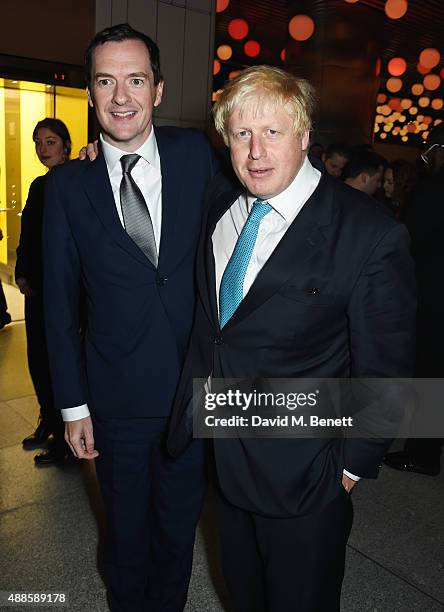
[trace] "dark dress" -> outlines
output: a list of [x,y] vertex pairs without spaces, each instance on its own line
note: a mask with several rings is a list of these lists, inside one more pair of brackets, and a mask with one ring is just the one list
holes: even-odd
[[35,179],[30,186],[27,201],[22,213],[21,222],[21,232],[17,255],[15,274],[16,279],[25,278],[35,295],[25,297],[25,322],[26,328],[28,364],[30,373],[39,403],[42,420],[47,423],[49,429],[57,440],[63,440],[64,427],[60,412],[55,408],[49,367],[45,333],[43,301],[42,238],[44,199],[46,176],[42,176]]

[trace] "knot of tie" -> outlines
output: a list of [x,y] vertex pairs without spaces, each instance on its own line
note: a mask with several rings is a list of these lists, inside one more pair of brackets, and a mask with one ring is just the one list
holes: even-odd
[[261,199],[256,199],[253,204],[250,214],[251,222],[256,222],[261,220],[266,214],[272,210],[272,206],[266,201],[260,200]]
[[126,154],[128,155],[124,155],[120,158],[120,162],[122,167],[122,171],[124,174],[127,173],[131,173],[132,170],[137,163],[140,158],[140,155],[136,154]]

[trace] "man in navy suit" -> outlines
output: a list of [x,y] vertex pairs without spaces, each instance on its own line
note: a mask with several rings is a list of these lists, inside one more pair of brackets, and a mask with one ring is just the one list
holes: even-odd
[[[107,537],[104,565],[111,611],[120,612],[178,612],[183,610],[191,571],[194,536],[205,487],[202,446],[197,442],[177,461],[167,456],[164,446],[166,426],[189,337],[194,307],[193,268],[201,219],[203,194],[213,171],[212,151],[203,135],[196,131],[173,128],[153,128],[152,112],[161,102],[163,88],[158,49],[153,40],[124,24],[104,30],[95,36],[87,51],[88,96],[101,128],[99,155],[95,161],[75,161],[53,170],[48,178],[44,233],[46,324],[55,397],[66,424],[65,437],[76,457],[95,460],[107,516]],[[79,304],[83,295],[86,302],[86,329],[83,343],[79,332]]]
[[[406,229],[373,206],[369,197],[314,169],[307,157],[313,96],[309,83],[274,67],[257,66],[247,69],[228,83],[214,107],[215,125],[229,147],[235,176],[215,178],[208,192],[208,210],[203,227],[197,262],[198,301],[190,346],[174,404],[168,443],[172,455],[181,456],[191,439],[193,384],[193,379],[244,379],[258,382],[262,379],[398,378],[412,376],[414,339],[415,293],[413,268]],[[235,612],[335,612],[339,610],[346,544],[352,523],[351,491],[360,477],[375,478],[389,440],[376,436],[372,439],[315,437],[308,438],[227,437],[214,439],[214,455],[218,486],[218,514],[224,574]]]

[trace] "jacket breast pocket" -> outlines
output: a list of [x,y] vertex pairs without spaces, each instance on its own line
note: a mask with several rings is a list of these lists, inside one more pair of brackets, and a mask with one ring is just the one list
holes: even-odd
[[329,293],[325,293],[321,290],[315,287],[304,289],[290,285],[286,285],[280,289],[279,294],[288,299],[309,306],[340,306],[340,300],[338,295]]

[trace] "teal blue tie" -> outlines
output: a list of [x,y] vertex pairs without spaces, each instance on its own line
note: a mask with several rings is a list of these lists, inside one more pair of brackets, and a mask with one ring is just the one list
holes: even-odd
[[243,285],[245,276],[257,237],[260,224],[263,218],[272,210],[272,206],[267,202],[257,199],[253,204],[252,208],[245,224],[238,239],[231,257],[226,267],[221,282],[219,296],[220,328],[222,328],[232,316],[237,309],[243,298]]

